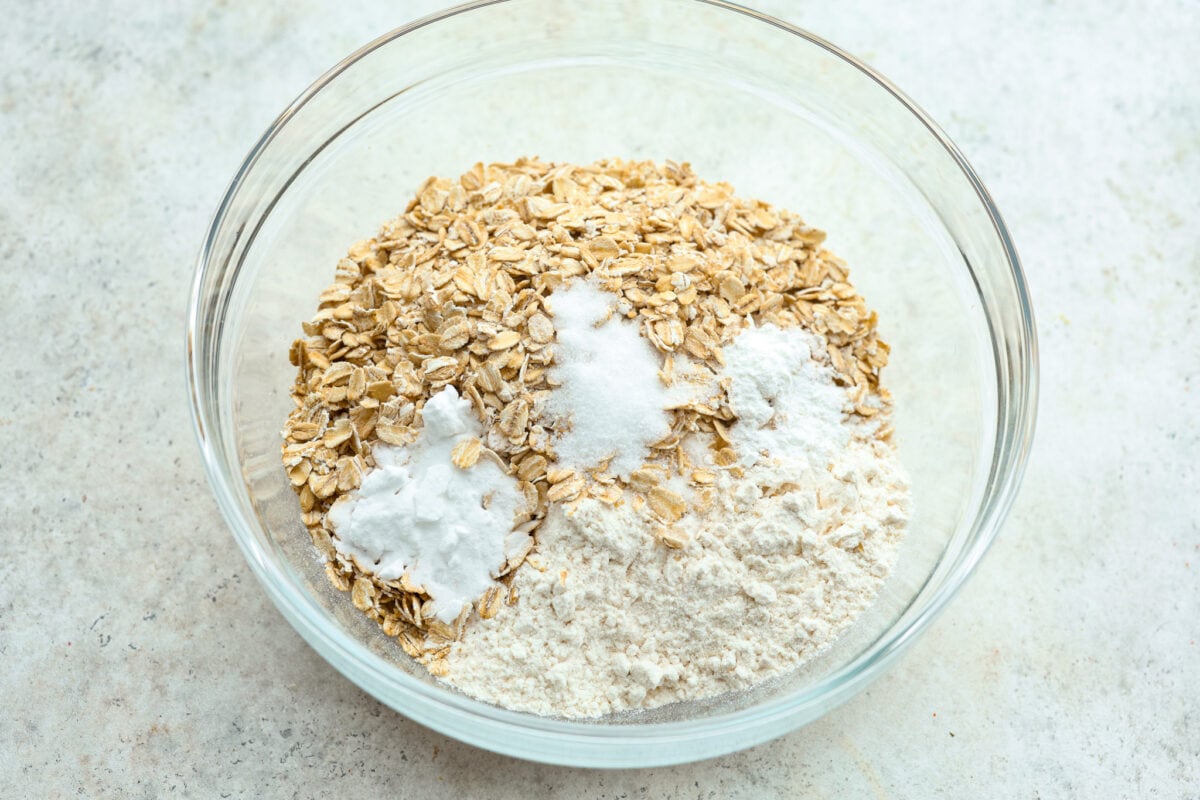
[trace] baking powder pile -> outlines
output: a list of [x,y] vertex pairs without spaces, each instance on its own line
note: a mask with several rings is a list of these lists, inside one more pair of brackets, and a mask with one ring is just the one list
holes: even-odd
[[[743,331],[727,351],[729,391],[740,421],[731,430],[738,451],[758,454],[741,476],[719,471],[715,504],[703,513],[690,512],[679,524],[691,533],[682,549],[665,549],[646,533],[650,523],[644,510],[586,499],[571,511],[556,507],[539,530],[537,553],[515,579],[519,603],[469,627],[451,652],[446,680],[472,696],[518,710],[564,717],[588,717],[710,696],[746,687],[789,670],[826,648],[873,600],[891,565],[907,519],[908,491],[892,447],[876,439],[871,421],[844,416],[845,394],[813,357],[823,344],[805,330],[765,327]],[[694,434],[684,446],[699,457],[712,450]]]

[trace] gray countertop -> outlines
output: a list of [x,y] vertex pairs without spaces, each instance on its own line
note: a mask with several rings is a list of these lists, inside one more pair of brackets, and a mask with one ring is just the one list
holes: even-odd
[[612,773],[520,763],[457,743],[402,718],[357,689],[318,657],[278,615],[235,549],[203,477],[188,418],[182,361],[183,314],[194,257],[212,209],[247,150],[279,111],[324,69],[373,36],[440,6],[438,2],[327,4],[313,2],[76,4],[60,1],[7,6],[0,24],[0,336],[0,532],[0,796],[736,798],[797,797],[1196,797],[1200,779],[1200,72],[1194,62],[1200,14],[1191,2],[1164,2],[1142,10],[1123,3],[864,2],[794,6],[775,0],[757,6],[825,36],[879,68],[931,113],[967,153],[1005,214],[1025,263],[1039,322],[1043,374],[1039,430],[1023,490],[1000,539],[959,598],[895,669],[854,700],[804,730],[740,754],[676,768]]

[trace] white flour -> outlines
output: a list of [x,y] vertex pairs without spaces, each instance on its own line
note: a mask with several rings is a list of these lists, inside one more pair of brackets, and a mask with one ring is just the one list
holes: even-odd
[[[720,472],[717,504],[700,519],[691,513],[678,524],[692,535],[683,549],[668,549],[655,541],[647,512],[587,499],[570,516],[556,506],[538,532],[537,558],[544,570],[527,563],[515,578],[520,600],[491,620],[475,620],[450,655],[448,681],[472,696],[518,710],[556,716],[585,717],[703,697],[747,687],[797,666],[829,645],[874,598],[893,561],[907,517],[907,489],[892,448],[870,438],[871,425],[841,419],[845,395],[810,358],[820,341],[800,329],[745,331],[730,349],[731,402],[744,419],[733,427],[742,459],[757,462],[740,478]],[[692,439],[684,449],[703,457],[706,443]]]
[[[828,645],[873,599],[892,562],[906,517],[906,494],[889,447],[857,440],[836,457],[832,470],[816,470],[792,463],[755,466],[739,481],[723,475],[720,507],[693,528],[693,540],[682,550],[665,549],[647,533],[647,522],[627,506],[614,508],[590,499],[571,517],[557,509],[538,532],[538,552],[545,572],[525,566],[516,578],[520,601],[491,620],[475,620],[451,655],[447,680],[472,696],[518,710],[557,716],[591,716],[709,696],[748,686],[796,666]],[[804,487],[773,497],[763,497],[788,483]]]

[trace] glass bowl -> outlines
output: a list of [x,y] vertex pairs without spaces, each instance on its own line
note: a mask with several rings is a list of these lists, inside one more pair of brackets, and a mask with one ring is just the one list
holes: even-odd
[[[721,2],[616,0],[510,0],[458,7],[396,30],[354,53],[315,83],[262,136],[234,178],[215,216],[197,266],[187,325],[187,357],[196,434],[218,503],[254,572],[285,617],[326,660],[381,702],[444,734],[499,753],[557,764],[616,767],[659,765],[701,759],[754,745],[802,726],[859,691],[888,666],[948,602],[987,550],[1014,496],[1034,427],[1036,351],[1032,314],[1017,257],[997,210],[961,154],[929,119],[882,77],[821,39],[760,14]],[[472,699],[436,682],[327,582],[279,460],[281,426],[291,406],[288,349],[347,248],[399,212],[426,175],[458,176],[477,161],[508,161],[522,155],[583,163],[610,156],[690,161],[702,179],[730,181],[740,194],[788,208],[829,233],[828,248],[844,258],[893,349],[883,380],[896,396],[895,437],[912,486],[913,515],[897,565],[874,605],[826,653],[793,672],[746,692],[592,721],[570,721],[510,712]]]

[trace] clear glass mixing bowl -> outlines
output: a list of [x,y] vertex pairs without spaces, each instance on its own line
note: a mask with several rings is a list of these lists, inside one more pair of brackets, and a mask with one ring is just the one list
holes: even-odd
[[[250,565],[285,618],[335,667],[369,693],[412,719],[471,744],[522,758],[583,766],[645,766],[696,760],[747,747],[802,726],[862,689],[929,625],[983,556],[1014,496],[1033,432],[1036,352],[1032,314],[1018,261],[1000,216],[971,168],[938,127],[883,78],[826,42],[780,22],[726,3],[691,0],[512,0],[459,7],[392,32],[348,57],[297,99],[266,132],[240,168],[218,210],[199,259],[188,318],[187,355],[196,431],[217,500]],[[436,683],[341,595],[328,586],[279,461],[280,427],[290,407],[288,348],[347,247],[402,210],[421,180],[431,174],[458,176],[476,161],[508,161],[522,154],[578,163],[608,157],[689,160],[703,179],[731,181],[739,193],[791,209],[829,233],[828,247],[845,259],[894,351],[884,381],[894,391],[899,452],[912,481],[914,515],[897,567],[874,606],[822,658],[752,691],[591,722],[538,718],[477,702]]]

